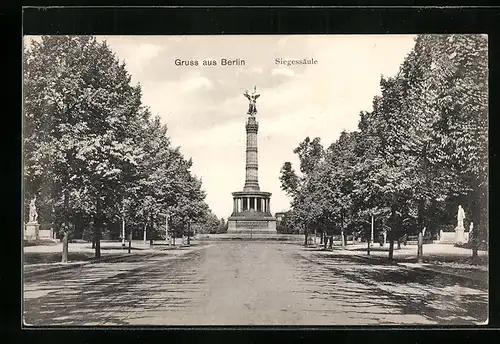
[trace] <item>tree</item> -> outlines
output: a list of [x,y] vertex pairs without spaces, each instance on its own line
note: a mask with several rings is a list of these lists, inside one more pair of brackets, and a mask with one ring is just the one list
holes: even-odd
[[119,230],[117,225],[126,219],[131,236],[135,227],[148,229],[151,238],[158,233],[164,223],[165,214],[169,214],[174,226],[180,222],[184,226],[204,216],[208,210],[200,181],[189,170],[193,161],[184,159],[178,148],[171,148],[166,126],[162,125],[158,117],[152,118],[149,109],[142,105],[140,85],[133,86],[125,65],[118,60],[105,42],[99,43],[95,38],[88,36],[43,36],[40,42],[34,42],[24,55],[24,91],[25,95],[24,118],[24,185],[26,200],[37,194],[45,222],[49,221],[64,234],[62,261],[67,261],[68,237],[74,232],[93,236],[96,258],[100,258],[100,241],[103,234],[114,236]]
[[[308,137],[293,151],[299,155],[301,176],[297,178],[290,163],[284,163],[280,176],[282,187],[293,199],[294,220],[301,228],[335,226],[340,222],[340,232],[366,222],[367,217],[376,216],[380,225],[388,224],[390,245],[389,258],[393,255],[394,240],[399,240],[408,231],[416,232],[422,237],[424,229],[435,234],[438,221],[454,221],[458,204],[464,205],[474,223],[475,233],[485,238],[486,233],[487,185],[487,38],[481,35],[418,35],[414,48],[406,58],[395,76],[380,79],[381,95],[373,98],[373,111],[360,113],[358,131],[351,133],[342,132],[339,138],[324,152],[320,147],[319,138],[311,141]],[[477,255],[477,240],[473,240],[473,256]],[[418,251],[421,257],[422,249],[421,244]]]
[[280,176],[281,188],[286,194],[290,196],[294,196],[298,190],[299,184],[299,179],[294,170],[290,162],[285,162],[283,166],[280,171]]
[[320,211],[314,207],[314,199],[299,190],[307,186],[312,187],[312,185],[309,181],[315,169],[321,162],[324,157],[324,151],[322,146],[318,137],[311,140],[308,136],[304,141],[300,143],[298,147],[294,149],[294,153],[298,155],[300,162],[300,169],[302,176],[296,176],[295,172],[292,167],[291,163],[287,162],[282,167],[280,176],[281,186],[292,198],[292,206],[295,210],[290,219],[294,227],[298,228],[305,236],[305,245],[307,245],[308,237],[310,231],[313,227],[318,229]]
[[[71,227],[71,214],[75,212],[75,204],[88,204],[90,197],[95,202],[93,221],[95,229],[99,229],[102,221],[102,213],[106,207],[101,202],[106,193],[102,188],[113,187],[106,182],[113,183],[121,171],[114,167],[124,155],[122,142],[117,141],[118,137],[122,138],[128,128],[140,101],[137,97],[136,90],[129,85],[130,79],[123,64],[118,61],[105,43],[99,44],[94,38],[87,36],[43,36],[40,43],[34,42],[30,50],[25,52],[25,128],[27,132],[25,138],[25,173],[31,192],[38,192],[41,183],[50,178],[53,192],[52,206],[55,210],[56,221],[64,234],[64,252],[67,252],[67,242]],[[93,163],[86,160],[89,156],[93,158]],[[95,256],[99,256],[98,245]],[[81,198],[73,201],[72,196]],[[63,262],[68,258],[63,254]]]
[[227,227],[227,223],[224,218],[221,218],[219,226],[217,233],[226,233],[228,228]]

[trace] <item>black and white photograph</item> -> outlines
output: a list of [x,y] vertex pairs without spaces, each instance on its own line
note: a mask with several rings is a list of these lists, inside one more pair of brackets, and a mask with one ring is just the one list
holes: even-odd
[[22,193],[22,311],[24,327],[79,326],[324,326],[487,325],[489,320],[488,161],[488,34],[421,34],[235,35],[29,35],[23,36]]

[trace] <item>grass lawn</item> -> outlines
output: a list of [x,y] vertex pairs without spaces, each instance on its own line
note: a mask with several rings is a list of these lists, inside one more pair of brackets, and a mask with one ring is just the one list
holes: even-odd
[[[424,253],[423,262],[433,264],[453,267],[454,264],[456,267],[467,266],[471,265],[486,266],[488,265],[488,256],[478,256],[473,260],[471,256],[444,255],[433,255],[425,256],[425,251]],[[395,257],[395,260],[405,262],[409,262],[416,261],[416,257],[411,256],[409,257]]]
[[[37,264],[42,264],[57,263],[61,262],[62,252],[29,252],[24,254],[24,265]],[[73,252],[69,251],[68,254],[68,262],[84,261],[88,261],[94,258],[94,252]]]
[[51,246],[56,245],[59,243],[51,240],[23,240],[23,245],[24,247],[33,246]]

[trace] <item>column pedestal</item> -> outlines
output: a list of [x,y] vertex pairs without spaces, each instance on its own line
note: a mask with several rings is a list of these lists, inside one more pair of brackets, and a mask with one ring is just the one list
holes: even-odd
[[240,191],[233,193],[233,198],[237,200],[245,200],[245,206],[240,209],[237,207],[228,219],[228,234],[232,233],[236,234],[276,234],[276,220],[269,211],[269,202],[271,193],[258,191]]
[[39,231],[40,225],[36,222],[28,222],[27,224],[26,222],[24,233],[24,239],[27,240],[35,240],[39,239]]

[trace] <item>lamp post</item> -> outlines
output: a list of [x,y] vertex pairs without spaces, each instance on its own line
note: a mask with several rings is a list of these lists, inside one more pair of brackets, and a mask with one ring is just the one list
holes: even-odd
[[122,247],[125,247],[125,213],[125,205],[123,200],[122,207]]
[[372,213],[371,218],[371,234],[370,238],[371,240],[369,241],[373,242],[374,240],[374,217]]
[[170,246],[170,243],[168,229],[168,214],[165,214],[165,228],[166,240],[169,246]]
[[129,239],[128,253],[130,254],[131,253],[132,237],[132,228],[130,228]]

